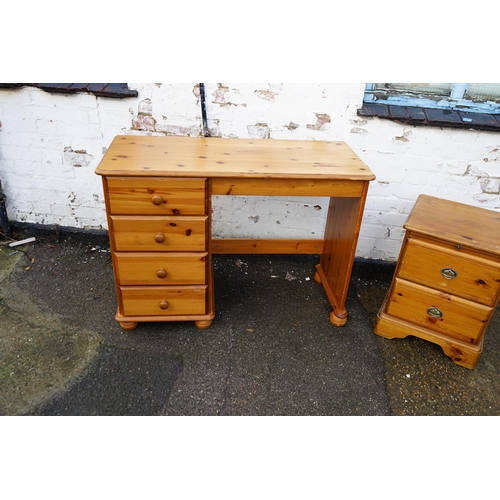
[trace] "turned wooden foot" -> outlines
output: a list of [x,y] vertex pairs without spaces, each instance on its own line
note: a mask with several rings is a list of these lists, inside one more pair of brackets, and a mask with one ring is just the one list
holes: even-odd
[[322,283],[321,278],[318,272],[316,271],[314,275],[314,281],[320,284]]
[[128,331],[136,329],[138,325],[138,322],[120,322],[120,325],[123,330],[127,330]]
[[212,322],[212,320],[202,320],[198,321],[195,321],[195,326],[199,329],[207,329],[211,326]]
[[329,315],[330,322],[332,325],[337,326],[343,326],[347,323],[348,314],[346,310],[345,309],[342,313],[336,312],[335,311],[331,312],[330,317]]

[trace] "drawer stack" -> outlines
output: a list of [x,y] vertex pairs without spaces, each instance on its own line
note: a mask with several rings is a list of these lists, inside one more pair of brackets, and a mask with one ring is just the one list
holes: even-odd
[[132,330],[142,321],[182,321],[193,320],[198,328],[208,328],[214,316],[212,272],[210,261],[210,197],[207,193],[207,178],[131,177],[103,177],[103,181],[118,303],[116,318],[124,329]]
[[422,195],[418,200],[404,227],[407,231],[394,277],[387,297],[378,315],[375,333],[387,338],[404,337],[414,335],[440,345],[445,353],[457,364],[473,369],[482,353],[484,334],[499,299],[500,283],[500,248],[495,241],[500,233],[500,220],[495,212]]

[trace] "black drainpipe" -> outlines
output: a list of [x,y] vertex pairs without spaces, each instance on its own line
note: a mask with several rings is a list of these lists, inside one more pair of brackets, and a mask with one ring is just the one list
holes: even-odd
[[5,203],[6,198],[2,190],[1,181],[0,182],[0,224],[2,228],[2,231],[4,238],[11,238],[12,234],[9,221],[7,215]]
[[203,131],[205,137],[210,137],[210,133],[208,129],[207,122],[206,108],[205,99],[205,88],[204,83],[199,83],[200,89],[201,111],[202,109]]

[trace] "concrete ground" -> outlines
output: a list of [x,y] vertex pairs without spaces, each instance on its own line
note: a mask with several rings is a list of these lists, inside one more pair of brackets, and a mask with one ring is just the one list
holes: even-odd
[[327,415],[331,416],[408,415],[500,415],[500,318],[498,309],[486,333],[483,353],[474,371],[454,364],[437,345],[415,338],[387,340],[373,334],[374,320],[391,281],[394,266],[356,261],[347,302],[349,320],[343,328],[335,328],[328,322],[329,306],[323,290],[313,279],[317,256],[215,255],[216,318],[209,330],[198,330],[193,323],[142,323],[135,331],[123,331],[114,319],[116,304],[111,257],[105,236],[37,232],[18,231],[17,239],[36,236],[36,242],[12,248],[0,241],[0,415]]

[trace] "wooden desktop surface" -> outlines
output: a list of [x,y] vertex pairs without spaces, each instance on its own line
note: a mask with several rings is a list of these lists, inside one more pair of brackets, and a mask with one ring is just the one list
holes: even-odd
[[373,180],[375,176],[370,170],[343,141],[312,141],[210,138],[201,137],[149,136],[121,136],[115,138],[96,171],[98,175],[113,176],[155,176],[167,174],[174,177],[203,177],[218,178],[222,177],[284,179],[307,179],[365,181]]

